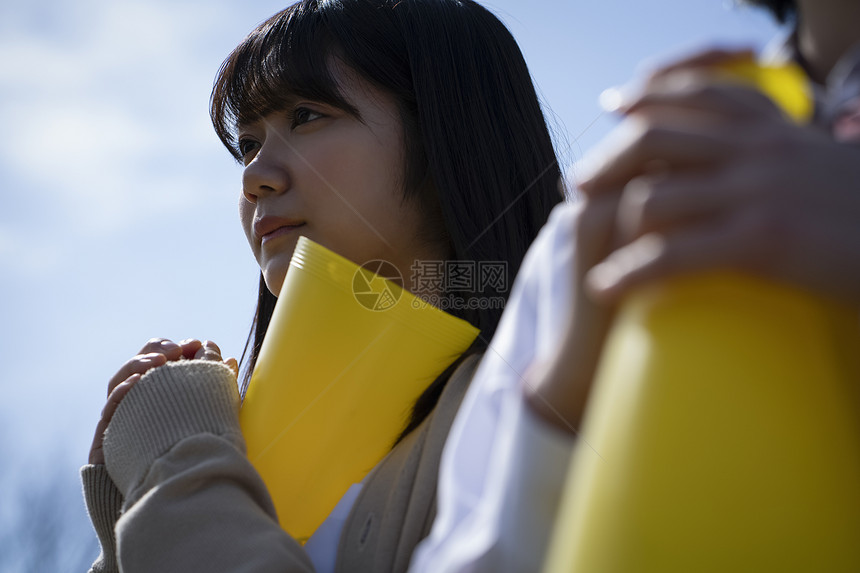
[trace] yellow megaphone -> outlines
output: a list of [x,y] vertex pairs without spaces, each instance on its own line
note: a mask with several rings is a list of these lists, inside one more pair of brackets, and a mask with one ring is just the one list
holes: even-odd
[[240,423],[247,445],[248,457],[264,480],[273,499],[282,528],[302,543],[316,530],[351,484],[359,482],[385,456],[406,424],[412,405],[433,380],[461,355],[480,333],[474,326],[427,304],[393,282],[332,252],[304,237],[299,238],[240,412]]
[[[673,280],[636,291],[623,302],[607,340],[574,457],[544,571],[551,573],[785,571],[860,571],[860,316],[856,310],[793,288],[737,274],[715,273]],[[809,117],[812,108],[803,73],[794,67],[761,67],[747,59],[723,66],[719,73],[757,85],[799,121]]]

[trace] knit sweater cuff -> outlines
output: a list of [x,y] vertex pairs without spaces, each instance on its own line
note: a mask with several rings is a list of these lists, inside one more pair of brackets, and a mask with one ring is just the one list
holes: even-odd
[[123,499],[121,494],[110,477],[104,465],[86,465],[81,468],[81,477],[87,509],[101,546],[101,553],[90,571],[99,572],[117,572],[115,533],[114,528],[119,516]]
[[149,371],[136,383],[119,405],[105,433],[103,447],[108,471],[119,489],[127,499],[132,489],[142,483],[153,463],[181,440],[198,434],[207,433],[225,437],[244,453],[244,443],[238,421],[239,399],[235,376],[227,366],[218,362],[202,360],[183,360],[169,363]]

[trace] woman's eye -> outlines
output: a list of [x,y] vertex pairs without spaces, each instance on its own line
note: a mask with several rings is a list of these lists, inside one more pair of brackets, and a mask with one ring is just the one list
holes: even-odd
[[238,142],[238,150],[241,156],[241,157],[245,157],[250,153],[254,151],[258,145],[256,141],[249,139],[240,139]]
[[321,118],[323,114],[317,112],[304,107],[299,107],[294,110],[292,120],[292,125],[294,128],[305,123]]

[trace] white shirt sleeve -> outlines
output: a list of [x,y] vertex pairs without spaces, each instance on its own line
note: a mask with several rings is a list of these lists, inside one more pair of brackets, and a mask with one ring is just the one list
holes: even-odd
[[560,340],[572,295],[574,250],[572,204],[559,204],[526,255],[499,325],[454,422],[441,459],[437,516],[430,535],[416,549],[409,572],[430,573],[537,570],[543,557],[574,443],[573,438],[538,419],[524,402],[522,391],[526,370],[537,361],[548,358]]

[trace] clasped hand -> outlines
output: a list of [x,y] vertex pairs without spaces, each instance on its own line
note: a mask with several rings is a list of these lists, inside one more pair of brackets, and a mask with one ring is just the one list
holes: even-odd
[[238,362],[233,358],[222,360],[220,348],[213,342],[188,339],[177,343],[161,338],[153,338],[146,343],[138,354],[125,363],[109,382],[107,392],[107,401],[97,425],[89,456],[89,464],[104,464],[103,441],[105,431],[122,400],[145,373],[170,361],[176,361],[184,359],[199,359],[223,362],[238,375]]

